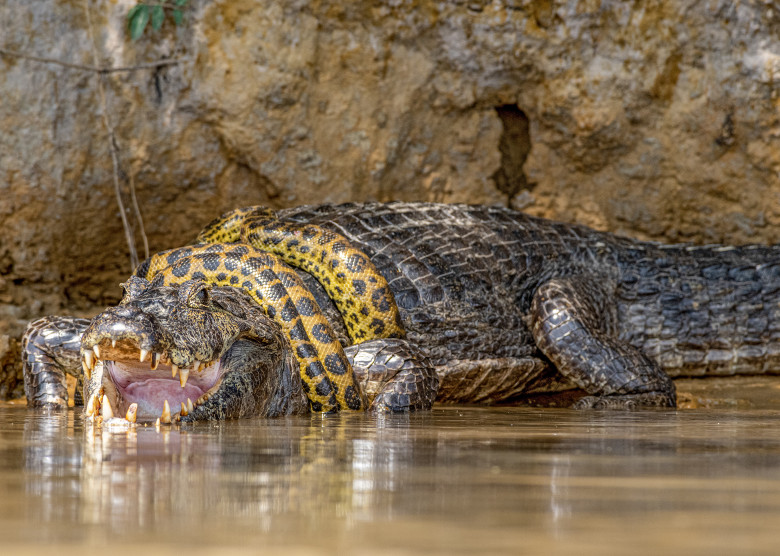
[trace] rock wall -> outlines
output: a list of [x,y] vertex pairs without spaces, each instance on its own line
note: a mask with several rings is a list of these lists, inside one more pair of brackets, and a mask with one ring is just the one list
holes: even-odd
[[[780,15],[772,2],[682,1],[406,1],[193,1],[181,27],[167,20],[162,29],[131,43],[124,18],[133,0],[45,1],[8,0],[0,5],[0,191],[0,333],[18,337],[29,318],[59,311],[87,314],[115,300],[131,267],[114,189],[112,160],[98,84],[103,79],[109,124],[115,128],[119,183],[127,208],[133,185],[151,251],[185,243],[207,221],[229,207],[259,203],[277,207],[306,203],[396,199],[509,204],[538,215],[578,222],[636,237],[668,241],[739,242],[780,241],[780,123],[776,75],[780,75]],[[127,67],[167,59],[184,59],[178,64],[103,74],[33,59],[30,55],[90,66]],[[136,221],[135,240],[141,250],[141,232]]]

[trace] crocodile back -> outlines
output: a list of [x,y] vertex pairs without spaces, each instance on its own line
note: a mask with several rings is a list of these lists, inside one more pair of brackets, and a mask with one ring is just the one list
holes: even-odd
[[499,358],[519,359],[540,356],[524,319],[538,285],[554,277],[580,275],[596,279],[614,304],[607,304],[606,324],[622,339],[643,350],[673,376],[690,375],[780,372],[780,246],[746,246],[742,247],[663,245],[633,240],[579,226],[544,220],[499,207],[400,202],[330,205],[282,210],[278,216],[331,227],[348,237],[369,255],[380,272],[387,278],[399,306],[408,337],[424,347],[437,365],[460,361]]
[[280,211],[279,217],[329,227],[346,236],[369,256],[376,267],[387,279],[400,310],[408,338],[423,346],[437,364],[467,359],[504,358],[522,358],[536,353],[536,348],[523,318],[528,310],[536,285],[559,271],[587,264],[603,267],[602,272],[613,273],[611,263],[598,252],[604,235],[586,228],[547,221],[498,207],[398,202],[315,206]]

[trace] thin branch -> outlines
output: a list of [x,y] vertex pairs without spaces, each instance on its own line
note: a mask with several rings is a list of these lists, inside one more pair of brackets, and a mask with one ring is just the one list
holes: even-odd
[[188,57],[178,58],[138,64],[130,66],[110,67],[99,66],[96,59],[96,65],[92,66],[67,62],[56,59],[26,54],[21,52],[15,51],[0,47],[0,54],[45,63],[55,64],[64,67],[103,74],[122,72],[127,72],[144,69],[153,69],[159,67],[179,64],[192,61],[192,58]]
[[128,72],[143,69],[152,69],[164,66],[173,65],[192,61],[192,58],[188,57],[166,60],[160,60],[155,62],[143,63],[131,66],[109,67],[102,67],[94,70],[102,74],[121,72]]
[[131,198],[136,219],[139,224],[140,232],[144,246],[144,257],[145,259],[149,257],[149,250],[148,239],[145,230],[142,214],[138,205],[134,180],[132,173],[129,176]]
[[137,3],[152,7],[158,6],[169,9],[175,10],[179,10],[183,11],[187,9],[187,6],[181,5],[183,6],[178,6],[175,4],[163,2],[142,2]]
[[[154,69],[160,67],[179,64],[192,61],[190,57],[177,58],[138,64],[130,66],[110,67],[101,66],[91,18],[89,0],[84,0],[84,6],[92,47],[94,65],[78,64],[47,57],[33,55],[0,47],[0,55],[9,56],[49,64],[53,64],[72,69],[92,72],[98,74],[98,91],[101,103],[103,123],[108,134],[110,155],[112,159],[114,190],[130,255],[132,269],[137,268],[139,261],[133,231],[128,220],[121,192],[119,158],[119,151],[114,128],[110,121],[105,90],[106,86],[105,79],[109,73],[128,72],[145,69]],[[149,256],[148,240],[145,232],[143,219],[137,200],[134,180],[131,175],[129,187],[132,205],[135,218],[138,223],[143,241],[145,257]],[[167,8],[178,9],[182,8],[172,4],[164,3],[154,4],[150,3],[147,5],[159,5]]]

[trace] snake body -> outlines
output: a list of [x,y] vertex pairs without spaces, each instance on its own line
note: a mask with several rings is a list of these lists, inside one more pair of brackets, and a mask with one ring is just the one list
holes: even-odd
[[214,285],[240,287],[265,309],[267,315],[279,323],[292,346],[299,365],[305,391],[310,401],[312,411],[328,412],[340,409],[360,410],[366,406],[341,345],[312,295],[298,276],[275,255],[261,251],[250,245],[238,243],[219,243],[189,246],[162,252],[152,256],[136,270],[135,275],[150,281],[153,286],[178,286],[189,280],[201,280]]
[[240,241],[277,255],[288,264],[306,271],[315,277],[324,288],[337,307],[342,316],[351,340],[355,343],[378,338],[403,338],[405,334],[399,313],[387,281],[365,254],[343,235],[332,229],[277,218],[273,211],[264,207],[250,207],[227,212],[207,225],[196,238],[199,243],[220,243]]

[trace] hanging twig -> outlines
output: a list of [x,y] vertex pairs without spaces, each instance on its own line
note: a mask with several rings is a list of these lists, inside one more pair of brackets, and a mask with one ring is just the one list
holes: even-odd
[[[120,177],[119,151],[114,128],[110,121],[106,96],[106,84],[105,80],[110,73],[125,72],[146,69],[152,69],[192,61],[189,57],[170,59],[138,64],[130,66],[108,67],[100,65],[100,59],[91,18],[89,0],[85,0],[84,7],[92,48],[94,65],[78,64],[47,57],[38,56],[0,47],[0,55],[10,56],[42,63],[53,64],[72,69],[93,72],[98,74],[98,92],[101,105],[103,122],[107,132],[109,141],[109,151],[112,159],[114,190],[130,254],[131,265],[133,269],[138,265],[139,261],[133,231],[127,216],[121,192]],[[133,176],[129,175],[129,188],[133,211],[143,241],[145,258],[149,256],[148,240],[145,231],[143,218],[138,204]],[[176,8],[176,6],[160,2],[161,6]]]
[[55,64],[64,67],[103,74],[122,72],[127,72],[144,69],[151,69],[171,65],[176,65],[181,63],[190,62],[192,59],[188,57],[163,60],[159,60],[154,62],[143,63],[130,66],[109,67],[99,66],[93,66],[62,61],[57,59],[32,55],[0,47],[0,54],[45,63]]

